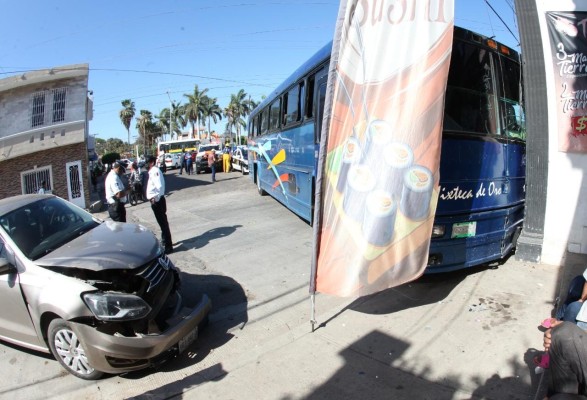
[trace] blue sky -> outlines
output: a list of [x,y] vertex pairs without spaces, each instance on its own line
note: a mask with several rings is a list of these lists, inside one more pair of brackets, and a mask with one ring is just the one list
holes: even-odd
[[[258,0],[138,1],[134,0],[97,2],[70,0],[49,2],[34,0],[0,0],[4,18],[0,28],[0,78],[16,75],[21,71],[47,68],[76,63],[90,63],[89,87],[94,93],[94,118],[90,123],[90,133],[104,139],[115,137],[127,141],[127,134],[118,117],[121,100],[131,98],[138,109],[148,109],[156,115],[163,107],[169,107],[170,100],[185,102],[184,93],[192,93],[195,83],[200,89],[209,88],[208,95],[218,98],[218,104],[224,109],[232,94],[243,88],[254,100],[259,101],[308,58],[332,38],[339,5],[337,0],[308,1],[300,0],[274,1]],[[518,42],[483,0],[455,0],[455,24],[495,38],[519,51]],[[517,37],[518,33],[513,8],[513,0],[488,0]],[[211,128],[223,133],[227,122],[221,121]],[[131,140],[137,133],[133,123],[131,129]]]

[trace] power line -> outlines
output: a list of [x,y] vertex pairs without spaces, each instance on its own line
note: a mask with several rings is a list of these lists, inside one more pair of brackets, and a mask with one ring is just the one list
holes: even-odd
[[489,2],[489,0],[484,0],[489,7],[495,14],[507,29],[514,38],[518,43],[518,47],[520,44],[519,39],[518,39],[506,23],[492,6]]
[[[218,78],[199,75],[158,71],[124,69],[106,68],[88,68],[88,71],[96,71],[119,72],[138,73],[151,74],[164,75],[205,79],[224,82],[237,83],[244,85],[257,86],[272,88],[274,87],[265,84]],[[0,72],[0,75],[6,75],[10,74],[15,75],[30,72],[38,72],[46,70],[44,69],[30,69],[26,70],[21,70],[4,72]],[[84,69],[86,68],[59,68],[60,71],[70,71]]]

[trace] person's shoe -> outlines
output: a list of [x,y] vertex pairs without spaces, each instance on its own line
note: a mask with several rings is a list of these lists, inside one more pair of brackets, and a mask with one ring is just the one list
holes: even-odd
[[165,248],[165,254],[169,254],[173,253],[173,247],[167,247],[169,248]]

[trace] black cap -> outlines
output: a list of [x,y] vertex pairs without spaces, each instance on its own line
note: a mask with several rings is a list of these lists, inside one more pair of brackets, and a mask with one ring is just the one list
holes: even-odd
[[126,170],[124,166],[121,162],[117,161],[114,163],[113,164],[113,168],[119,168],[122,170],[123,174]]

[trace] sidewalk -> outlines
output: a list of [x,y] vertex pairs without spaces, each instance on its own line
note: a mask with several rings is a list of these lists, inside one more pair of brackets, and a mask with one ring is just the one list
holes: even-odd
[[[570,255],[562,267],[524,263],[511,258],[497,268],[483,268],[445,275],[426,276],[416,282],[350,302],[346,307],[322,310],[321,304],[328,303],[327,296],[318,296],[316,301],[320,326],[311,334],[309,323],[300,325],[268,342],[252,346],[249,352],[235,359],[212,362],[187,382],[177,383],[183,390],[183,398],[252,399],[543,399],[547,376],[535,374],[532,359],[536,352],[542,350],[542,333],[538,328],[540,321],[551,314],[555,298],[561,293],[560,283],[583,271],[587,256]],[[250,340],[256,328],[247,327],[234,333],[234,339]]]

